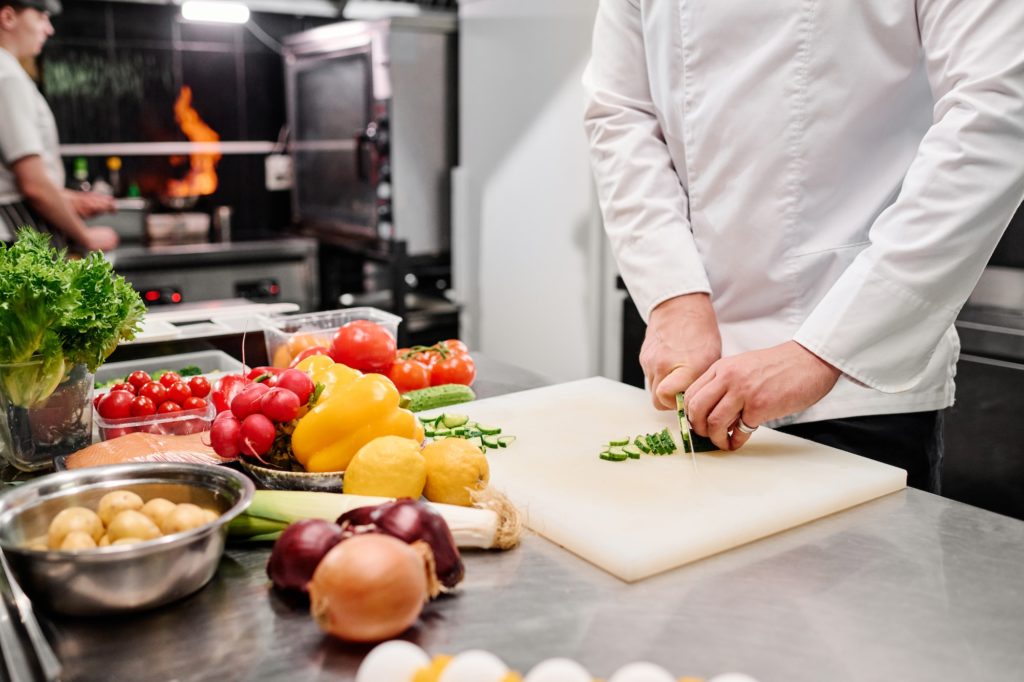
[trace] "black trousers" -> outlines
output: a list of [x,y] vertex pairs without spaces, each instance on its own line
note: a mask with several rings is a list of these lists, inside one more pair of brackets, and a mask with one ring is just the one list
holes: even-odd
[[943,448],[942,433],[943,411],[909,413],[845,418],[789,425],[778,430],[908,470],[908,486],[939,494]]

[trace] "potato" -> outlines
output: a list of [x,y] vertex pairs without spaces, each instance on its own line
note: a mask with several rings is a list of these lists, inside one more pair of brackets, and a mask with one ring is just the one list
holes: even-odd
[[202,508],[190,503],[183,503],[177,505],[175,509],[169,514],[165,518],[160,527],[164,534],[168,535],[174,533],[183,532],[200,526],[206,523],[206,517]]
[[60,545],[61,551],[79,551],[97,548],[97,543],[89,533],[75,530],[67,534]]
[[215,510],[205,508],[202,510],[205,518],[204,523],[210,523],[215,521],[220,517],[220,513]]
[[111,540],[112,544],[117,544],[117,541],[123,538],[137,538],[141,540],[148,540],[160,537],[161,531],[150,518],[138,511],[132,510],[124,510],[115,516],[108,528],[107,533]]
[[115,516],[120,512],[126,510],[141,510],[143,507],[143,501],[141,497],[134,492],[123,490],[118,490],[106,494],[101,498],[98,508],[98,514],[105,525],[109,526]]
[[176,505],[172,502],[164,498],[153,498],[146,502],[141,509],[142,513],[149,517],[158,527],[162,525],[164,518],[175,509]]
[[123,545],[136,544],[145,541],[141,539],[133,537],[123,537],[125,538],[120,538],[112,542],[111,545]]
[[97,543],[99,547],[103,547],[110,546],[111,542],[110,537],[105,533],[100,539],[98,543]]
[[88,534],[96,541],[103,535],[104,529],[102,521],[96,513],[89,509],[82,507],[70,507],[59,512],[50,523],[48,531],[48,544],[51,549],[59,549],[65,537],[73,531],[82,531]]

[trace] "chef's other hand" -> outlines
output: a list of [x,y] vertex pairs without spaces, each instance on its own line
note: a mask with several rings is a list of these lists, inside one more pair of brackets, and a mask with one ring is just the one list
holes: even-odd
[[85,240],[82,246],[88,251],[108,251],[116,248],[119,242],[119,237],[116,231],[110,227],[100,226],[95,226],[87,229]]
[[85,192],[70,190],[65,190],[65,196],[76,213],[83,218],[89,218],[100,214],[116,212],[116,203],[113,197],[107,195],[94,192]]
[[841,375],[840,371],[794,341],[789,341],[770,348],[743,353],[718,360],[688,388],[686,395],[686,413],[695,431],[710,438],[722,450],[734,450],[742,446],[751,436],[737,428],[740,418],[748,427],[756,427],[766,421],[783,417],[807,409],[829,393]]
[[675,297],[660,304],[652,311],[639,358],[656,408],[661,410],[676,409],[675,396],[678,392],[687,390],[691,383],[721,357],[721,340],[714,311],[707,294],[696,293]]

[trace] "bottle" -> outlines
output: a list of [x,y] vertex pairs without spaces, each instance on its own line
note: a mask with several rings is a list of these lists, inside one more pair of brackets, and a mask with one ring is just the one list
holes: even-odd
[[89,180],[89,171],[87,158],[82,157],[78,157],[74,160],[73,173],[74,182],[72,184],[72,189],[86,192],[91,191],[92,186]]
[[122,195],[123,189],[121,177],[122,159],[116,156],[106,158],[106,166],[108,170],[108,178],[113,192],[113,196],[117,197]]

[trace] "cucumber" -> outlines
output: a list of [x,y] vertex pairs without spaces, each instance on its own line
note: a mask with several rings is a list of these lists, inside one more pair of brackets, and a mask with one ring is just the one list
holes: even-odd
[[441,415],[440,420],[444,426],[449,428],[464,427],[469,421],[468,415],[445,413]]
[[500,427],[496,427],[479,424],[477,424],[476,427],[483,435],[496,435],[500,434],[502,430]]
[[607,443],[611,446],[625,446],[629,444],[630,440],[627,436],[627,438],[612,440]]
[[499,447],[507,447],[517,439],[514,435],[504,435],[498,437],[497,440]]
[[490,435],[484,435],[480,437],[482,443],[486,448],[496,449],[500,447],[499,443],[495,437]]
[[402,395],[402,407],[414,412],[419,412],[472,401],[476,396],[469,386],[458,384],[445,384],[407,392]]

